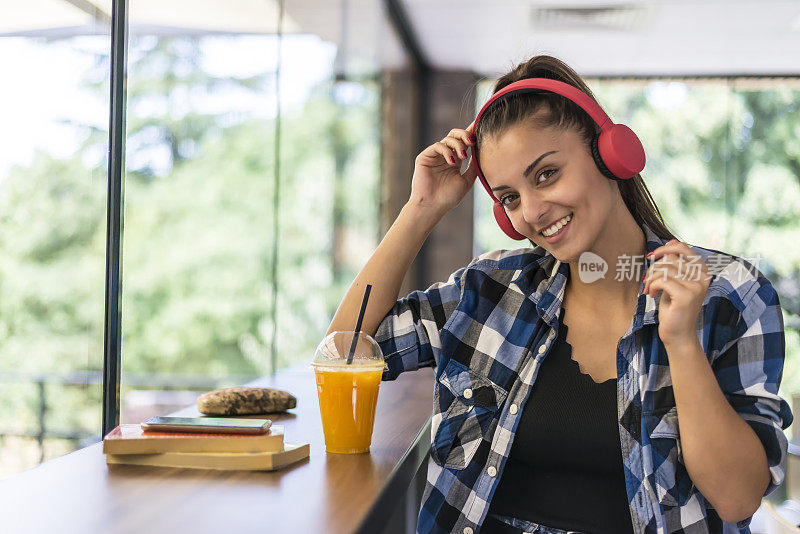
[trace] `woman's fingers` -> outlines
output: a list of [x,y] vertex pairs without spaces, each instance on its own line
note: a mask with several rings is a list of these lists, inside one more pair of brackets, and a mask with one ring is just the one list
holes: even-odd
[[458,159],[454,150],[447,144],[442,141],[434,143],[433,148],[434,146],[435,151],[442,155],[442,156],[447,163],[451,165],[455,165],[457,163]]
[[702,266],[687,260],[683,257],[672,253],[663,253],[658,260],[651,264],[645,271],[644,293],[648,293],[651,282],[658,280],[672,280],[684,287],[692,288],[698,281],[702,280],[707,283],[710,279],[710,276]]
[[447,165],[461,167],[461,161],[469,158],[468,147],[474,146],[475,142],[473,136],[468,130],[452,129],[448,135],[440,141],[433,144],[421,154],[426,156],[435,158],[437,154],[441,156]]
[[459,140],[466,146],[470,146],[474,145],[474,137],[471,132],[472,131],[461,129],[452,129],[448,135],[448,137]]
[[474,145],[471,135],[466,130],[454,129],[441,141],[453,150],[453,153],[457,155],[462,160],[466,159],[470,156],[467,151],[468,147]]
[[458,158],[462,160],[468,158],[467,147],[460,139],[458,139],[449,136],[444,138],[441,142],[448,146]]

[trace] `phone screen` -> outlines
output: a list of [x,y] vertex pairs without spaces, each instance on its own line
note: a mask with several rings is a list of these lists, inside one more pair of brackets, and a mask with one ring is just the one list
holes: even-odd
[[271,420],[267,419],[232,418],[200,417],[195,418],[184,417],[155,416],[140,424],[143,430],[162,431],[189,432],[232,433],[267,433],[271,424]]

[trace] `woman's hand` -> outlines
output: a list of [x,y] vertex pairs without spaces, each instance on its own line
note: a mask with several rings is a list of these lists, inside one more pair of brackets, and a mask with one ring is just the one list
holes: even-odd
[[653,250],[648,256],[653,262],[645,273],[644,292],[655,298],[659,291],[663,291],[659,304],[658,315],[659,326],[658,331],[662,344],[675,346],[699,342],[696,330],[696,322],[712,277],[706,263],[683,242],[674,239],[664,245]]
[[[415,169],[412,181],[412,188],[409,202],[416,206],[431,210],[441,216],[459,204],[463,198],[473,185],[476,177],[474,162],[468,151],[475,143],[472,133],[474,122],[465,129],[453,129],[444,139],[431,145],[422,151],[415,159]],[[470,157],[470,164],[462,176],[460,170],[462,161]]]

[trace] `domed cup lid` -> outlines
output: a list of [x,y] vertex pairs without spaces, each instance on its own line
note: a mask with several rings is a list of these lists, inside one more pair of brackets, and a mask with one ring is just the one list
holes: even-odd
[[[370,336],[363,332],[345,331],[334,331],[327,335],[318,345],[311,366],[316,369],[327,368],[342,370],[347,369],[384,369],[385,363],[382,352],[377,342]],[[351,360],[348,364],[348,357],[352,353]]]

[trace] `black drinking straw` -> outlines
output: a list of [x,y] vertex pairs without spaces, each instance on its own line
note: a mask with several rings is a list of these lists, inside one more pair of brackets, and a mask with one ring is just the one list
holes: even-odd
[[347,359],[347,364],[351,364],[357,343],[358,335],[361,329],[362,323],[371,289],[371,284],[367,284],[365,290],[361,305],[360,311],[358,316],[353,339]]

